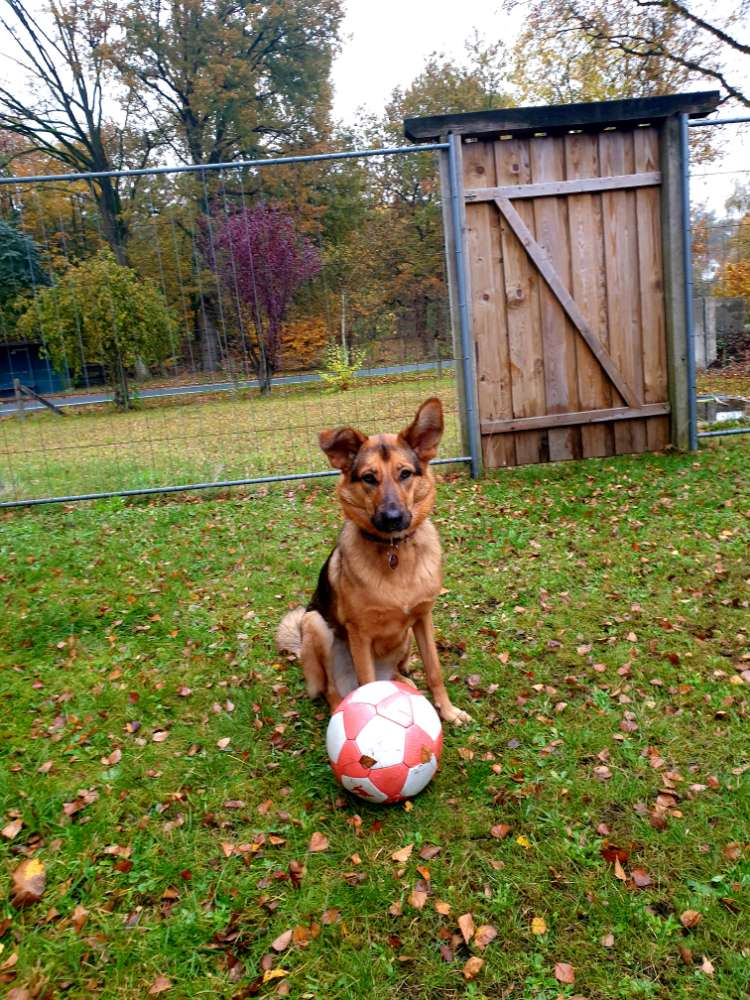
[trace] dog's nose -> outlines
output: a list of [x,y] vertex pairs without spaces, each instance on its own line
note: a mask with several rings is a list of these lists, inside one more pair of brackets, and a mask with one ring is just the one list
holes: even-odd
[[403,530],[409,525],[411,518],[410,513],[402,508],[396,502],[389,502],[380,507],[373,518],[373,524],[377,530],[385,533],[389,533]]

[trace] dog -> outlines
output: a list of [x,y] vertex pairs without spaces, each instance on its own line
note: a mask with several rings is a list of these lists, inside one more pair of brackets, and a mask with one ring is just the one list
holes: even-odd
[[442,404],[436,397],[423,402],[410,425],[400,433],[368,436],[350,426],[321,432],[318,440],[332,467],[341,472],[336,492],[345,520],[338,542],[321,569],[316,590],[307,608],[299,607],[289,612],[280,623],[276,639],[279,650],[299,657],[311,698],[324,694],[332,712],[349,692],[371,681],[390,679],[411,683],[405,675],[415,636],[432,697],[443,721],[459,725],[470,721],[470,715],[453,705],[444,684],[435,641],[432,617],[433,605],[442,588],[441,549],[437,532],[429,518],[435,502],[435,482],[429,463],[435,457],[444,427]]

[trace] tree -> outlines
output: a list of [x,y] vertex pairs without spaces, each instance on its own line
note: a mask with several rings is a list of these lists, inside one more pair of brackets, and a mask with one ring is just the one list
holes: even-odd
[[130,89],[139,94],[141,116],[162,133],[179,157],[195,164],[221,162],[257,156],[260,152],[306,146],[327,135],[331,96],[329,75],[342,15],[341,0],[319,0],[314,4],[301,0],[177,0],[166,5],[162,0],[136,0],[128,4],[121,19],[125,39],[114,50],[114,59]]
[[243,337],[245,333],[245,320],[249,314],[255,333],[254,338],[246,341],[251,362],[257,374],[263,394],[270,391],[272,376],[277,367],[281,348],[282,324],[296,290],[320,271],[320,257],[311,242],[296,232],[292,217],[279,206],[260,204],[229,217],[221,223],[215,243],[216,251],[215,265],[228,292],[236,297],[242,307],[239,319]]
[[[13,84],[0,85],[0,126],[26,140],[27,150],[46,153],[67,170],[81,172],[108,172],[130,164],[144,166],[151,149],[151,141],[141,135],[136,139],[126,125],[118,127],[106,117],[105,94],[110,101],[115,89],[109,60],[117,6],[115,0],[66,0],[64,5],[53,0],[38,17],[23,0],[2,0],[6,14],[0,16],[0,23],[11,42],[11,58],[15,63]],[[126,258],[127,228],[123,213],[120,179],[102,176],[89,182],[100,213],[104,236],[121,264]],[[28,77],[31,90],[18,85],[18,71]],[[124,95],[126,123],[131,99]]]
[[176,332],[174,318],[163,297],[154,284],[116,261],[111,250],[105,249],[92,258],[68,269],[54,285],[37,293],[34,301],[18,321],[18,327],[30,338],[40,338],[53,365],[74,375],[81,374],[86,362],[99,362],[105,366],[112,384],[118,408],[128,410],[130,403],[128,370],[139,358],[147,363],[156,363],[168,355],[173,348]]
[[0,308],[4,307],[21,292],[34,287],[48,285],[48,279],[42,267],[39,246],[29,237],[4,220],[0,220]]
[[515,78],[522,100],[549,103],[657,95],[684,88],[686,84],[709,80],[724,90],[723,98],[750,107],[750,92],[746,85],[750,46],[739,39],[735,31],[750,12],[749,0],[734,0],[733,9],[723,17],[702,17],[680,0],[534,0],[528,5],[506,0],[506,9],[523,6],[526,25],[515,47]]

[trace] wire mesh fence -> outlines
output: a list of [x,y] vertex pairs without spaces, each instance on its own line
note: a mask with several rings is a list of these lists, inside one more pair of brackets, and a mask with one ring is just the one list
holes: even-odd
[[324,473],[327,464],[317,447],[317,432],[335,424],[398,430],[428,395],[439,395],[447,412],[443,459],[462,459],[454,354],[449,312],[436,147],[381,154],[327,156],[189,170],[130,171],[104,177],[67,176],[3,179],[0,185],[0,240],[6,273],[0,298],[0,505],[225,484]]
[[750,117],[739,117],[723,122],[691,122],[692,166],[690,178],[693,281],[693,332],[697,379],[698,437],[716,437],[750,432],[750,165]]

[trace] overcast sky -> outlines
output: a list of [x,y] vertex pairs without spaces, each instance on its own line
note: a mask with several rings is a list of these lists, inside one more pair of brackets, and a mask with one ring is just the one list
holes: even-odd
[[[517,34],[522,16],[520,11],[511,16],[501,10],[502,0],[345,0],[346,15],[342,32],[342,50],[333,64],[334,116],[346,124],[355,122],[359,106],[374,112],[381,112],[395,85],[407,86],[421,70],[428,56],[436,51],[461,58],[466,40],[476,32],[491,42],[500,38],[511,46]],[[720,212],[738,177],[750,180],[750,130],[728,126],[723,129],[725,153],[721,161],[706,167],[695,166],[692,187],[693,198]],[[711,0],[712,12],[728,11],[735,6],[734,0]],[[704,89],[714,89],[710,83]]]

